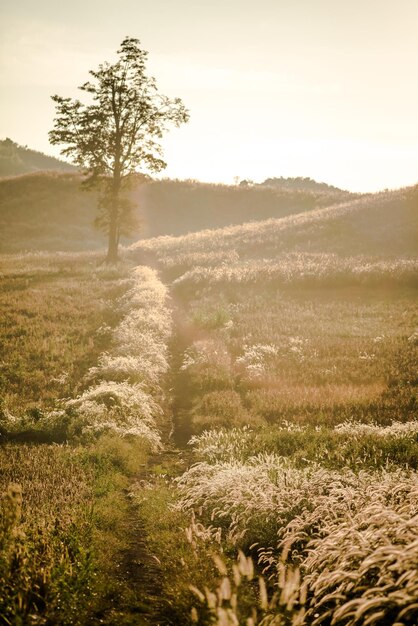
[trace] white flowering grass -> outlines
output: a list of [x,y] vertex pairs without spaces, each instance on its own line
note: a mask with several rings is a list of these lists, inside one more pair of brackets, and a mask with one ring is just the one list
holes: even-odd
[[279,352],[278,347],[271,344],[255,344],[250,346],[246,345],[243,346],[244,354],[236,359],[236,364],[243,367],[246,371],[250,379],[262,376],[267,370],[271,368]]
[[204,462],[194,465],[178,481],[178,485],[180,497],[179,506],[185,510],[199,511],[203,521],[222,528],[226,538],[236,544],[247,534],[249,542],[260,541],[261,537],[270,542],[274,539],[276,532],[295,516],[302,512],[305,502],[313,501],[314,496],[324,494],[336,480],[354,481],[354,477],[349,473],[340,476],[334,472],[315,467],[295,469],[290,462],[274,454],[261,454],[240,462],[236,460],[211,463]]
[[244,426],[243,428],[221,429],[213,429],[204,431],[202,434],[193,436],[189,441],[189,445],[193,447],[198,456],[210,463],[242,461],[248,456],[247,451],[250,446],[253,435],[251,428]]
[[105,352],[100,356],[98,365],[90,369],[87,378],[98,382],[77,398],[68,402],[66,406],[84,419],[83,434],[108,430],[120,435],[137,435],[146,439],[155,449],[160,443],[156,420],[162,411],[154,395],[158,395],[163,376],[169,370],[167,342],[171,334],[171,316],[167,304],[168,296],[166,287],[161,283],[156,272],[149,267],[138,267],[133,270],[128,290],[120,301],[120,309],[124,315],[120,323],[113,332],[113,350],[111,354]]
[[[118,285],[126,290],[119,302],[122,319],[115,329],[105,328],[105,333],[112,332],[112,347],[110,352],[101,353],[97,365],[90,369],[84,380],[91,385],[78,397],[61,402],[61,409],[44,414],[37,427],[50,435],[52,440],[95,438],[106,431],[124,437],[139,437],[154,450],[160,446],[160,437],[157,424],[163,413],[160,404],[164,397],[162,390],[163,378],[169,367],[167,343],[171,333],[171,321],[167,291],[154,270],[146,267],[134,268],[130,279],[122,278]],[[7,427],[17,429],[6,414]]]
[[[393,507],[396,511],[405,505],[412,516],[418,513],[418,487],[416,473],[402,470],[370,472],[364,471],[357,473],[347,469],[337,471],[323,468],[313,463],[303,468],[296,468],[292,462],[274,454],[260,454],[242,462],[235,460],[196,463],[178,481],[180,495],[179,506],[185,510],[193,510],[203,522],[219,526],[230,540],[237,542],[248,533],[255,542],[260,539],[254,535],[254,528],[258,531],[270,527],[271,536],[263,538],[273,543],[277,533],[283,538],[307,542],[312,536],[312,529],[322,522],[326,509],[331,518],[348,515],[372,503],[381,506]],[[301,529],[309,518],[310,533],[302,537]]]
[[285,285],[298,282],[319,284],[323,282],[341,284],[348,281],[356,284],[381,282],[390,280],[401,283],[415,284],[418,267],[418,262],[411,259],[381,260],[362,257],[351,257],[343,258],[333,254],[322,254],[292,253],[283,255],[278,259],[265,259],[247,260],[234,263],[211,266],[198,266],[190,269],[174,281],[175,286],[192,285],[214,285],[272,283]]
[[390,426],[383,427],[373,423],[367,424],[359,422],[350,421],[346,421],[336,426],[335,431],[339,433],[349,435],[353,437],[370,436],[382,438],[386,438],[401,439],[415,437],[418,435],[418,420],[415,420],[407,422],[402,422],[394,421]]
[[126,382],[102,382],[85,391],[80,397],[67,401],[66,409],[78,416],[76,422],[80,436],[89,438],[97,436],[105,432],[112,432],[120,436],[137,436],[142,438],[154,449],[159,447],[160,439],[156,424],[156,417],[161,413],[161,409],[149,393],[148,393],[139,385],[130,384]]
[[81,414],[87,414],[90,412],[97,414],[106,414],[106,412],[111,411],[119,413],[123,419],[127,418],[130,414],[140,420],[148,424],[153,424],[157,413],[159,412],[158,406],[148,393],[146,393],[140,385],[134,385],[124,382],[120,383],[116,382],[102,382],[97,385],[90,388],[77,398],[67,402],[67,406],[75,409]]
[[250,427],[220,428],[212,428],[192,437],[189,443],[193,448],[199,459],[209,463],[226,462],[243,462],[250,457],[267,450],[279,454],[293,457],[293,462],[299,466],[306,464],[307,460],[318,462],[327,467],[375,468],[380,467],[417,467],[418,453],[418,420],[403,423],[394,421],[390,426],[379,426],[375,424],[363,424],[356,422],[345,422],[334,427],[304,425],[283,420],[272,427],[259,430]]
[[205,365],[213,365],[221,368],[230,369],[232,361],[224,342],[216,338],[197,340],[185,351],[180,369],[183,371],[189,370],[196,366]]
[[137,267],[132,273],[131,287],[121,299],[120,308],[125,315],[113,333],[113,355],[105,354],[101,356],[98,366],[90,370],[90,376],[110,380],[113,372],[119,381],[125,375],[125,379],[156,385],[169,368],[167,342],[172,332],[171,315],[167,305],[168,298],[167,289],[160,281],[155,271],[147,267]]
[[[202,523],[207,530],[205,538],[222,539],[237,545],[258,544],[261,567],[274,578],[284,560],[298,566],[307,592],[306,619],[303,623],[317,625],[325,623],[339,625],[395,624],[414,625],[418,616],[418,485],[416,473],[403,470],[370,472],[362,471],[357,473],[347,470],[331,471],[314,464],[301,469],[275,455],[259,455],[245,461],[220,461],[200,463],[189,469],[178,481],[180,493],[179,507],[194,514],[196,528]],[[206,445],[213,444],[207,434]]]

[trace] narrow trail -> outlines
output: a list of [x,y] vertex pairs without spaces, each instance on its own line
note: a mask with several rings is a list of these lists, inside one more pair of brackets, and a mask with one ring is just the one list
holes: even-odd
[[121,539],[124,547],[120,552],[118,561],[115,565],[117,582],[116,589],[121,591],[119,595],[113,590],[113,594],[107,598],[107,603],[95,616],[91,624],[101,624],[107,626],[168,626],[172,624],[164,617],[164,601],[161,581],[164,574],[160,561],[152,552],[148,543],[146,528],[141,515],[141,506],[137,502],[131,491],[142,487],[148,489],[157,480],[163,468],[168,468],[173,477],[181,474],[193,463],[192,454],[188,449],[181,450],[173,447],[168,441],[163,450],[150,456],[142,471],[132,479],[131,484],[124,492],[127,504],[127,512],[118,539]]
[[147,538],[146,526],[141,516],[141,507],[132,492],[142,488],[149,490],[152,486],[165,471],[172,477],[180,476],[194,463],[194,454],[187,445],[191,433],[188,418],[190,407],[188,388],[189,383],[187,374],[181,371],[181,367],[184,351],[190,343],[189,329],[184,325],[182,311],[175,304],[173,311],[174,332],[170,344],[171,368],[166,385],[170,395],[170,401],[166,406],[167,413],[166,418],[160,428],[163,444],[162,450],[151,454],[143,468],[132,480],[130,487],[124,490],[127,506],[127,514],[124,521],[122,541],[124,546],[120,553],[120,559],[117,565],[117,576],[123,596],[119,598],[110,598],[110,606],[104,609],[94,623],[110,626],[171,626],[172,622],[167,620],[163,594],[162,581],[164,574],[161,563],[150,547]]
[[[130,608],[130,621],[125,623],[142,626],[168,626],[169,622],[164,618],[164,601],[161,581],[164,573],[160,561],[152,552],[148,544],[144,522],[141,518],[141,509],[127,491],[126,496],[129,500],[129,513],[126,548],[122,556],[121,576],[133,591],[136,605]],[[161,468],[168,468],[172,475],[180,475],[191,465],[191,451],[174,448],[168,445],[162,451],[149,457],[147,464],[135,480],[135,486],[142,485],[147,488],[156,480]]]

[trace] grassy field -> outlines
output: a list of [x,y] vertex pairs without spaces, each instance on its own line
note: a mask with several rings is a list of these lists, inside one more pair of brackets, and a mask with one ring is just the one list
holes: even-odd
[[[194,601],[180,571],[176,582],[165,586],[170,601],[165,623],[264,624],[415,624],[417,617],[418,580],[414,570],[418,555],[418,532],[416,474],[418,459],[418,428],[416,420],[417,351],[416,264],[412,253],[417,204],[416,189],[384,194],[294,216],[183,236],[158,238],[136,244],[130,252],[134,259],[154,259],[172,286],[176,332],[173,345],[173,407],[178,445],[191,445],[196,462],[171,485],[167,502],[175,501],[175,510],[191,517],[186,535],[198,564],[188,576],[194,588]],[[163,526],[157,525],[165,539],[156,540],[157,553],[172,563],[183,557]],[[206,562],[208,551],[213,554],[216,571],[205,572],[205,582],[199,583],[200,565]],[[180,623],[174,618],[179,607],[193,607],[188,619],[184,609]],[[153,516],[147,498],[137,493],[146,514]],[[164,493],[157,484],[154,493]]]
[[[168,581],[164,581],[165,623],[236,624],[414,624],[418,614],[415,604],[418,581],[411,564],[416,562],[418,532],[416,476],[418,461],[418,426],[416,420],[416,291],[402,284],[314,286],[230,283],[208,284],[186,292],[174,286],[176,333],[173,349],[176,367],[173,380],[175,437],[181,447],[189,440],[196,463],[174,481],[156,482],[150,493],[136,492],[142,513],[148,521],[153,548],[168,570]],[[186,533],[189,551],[177,540],[180,513],[190,517]],[[211,554],[213,567],[201,572]],[[253,560],[243,561],[241,550]],[[197,588],[191,596],[188,584]],[[183,562],[180,570],[173,564]]]
[[121,289],[118,285],[118,276],[106,275],[99,266],[100,256],[91,254],[65,255],[59,257],[48,255],[24,255],[20,257],[3,257],[1,263],[0,312],[3,322],[1,327],[2,361],[0,372],[0,396],[5,407],[14,414],[20,415],[27,411],[50,409],[58,397],[67,397],[77,392],[88,369],[96,363],[99,353],[105,348],[110,338],[105,329],[115,322],[115,315],[108,303],[120,295]]
[[[418,490],[418,424],[416,420],[417,350],[416,262],[412,253],[411,232],[414,191],[406,190],[277,220],[137,243],[117,269],[103,269],[96,254],[30,255],[2,257],[3,358],[1,380],[2,411],[0,456],[2,501],[0,578],[6,592],[0,612],[3,624],[102,624],[314,626],[414,626],[418,618]],[[396,240],[380,247],[372,227],[391,215]]]
[[[159,329],[151,318],[144,315],[144,299],[141,288],[144,281],[148,307],[154,313],[164,305],[165,291],[154,280],[152,270],[133,277],[129,263],[110,270],[100,265],[100,257],[92,254],[42,254],[2,258],[2,308],[6,323],[2,328],[3,362],[1,394],[0,491],[0,624],[127,624],[149,612],[149,595],[144,590],[144,573],[132,571],[131,562],[145,558],[137,535],[139,527],[134,502],[129,498],[130,486],[145,466],[149,453],[160,446],[160,438],[154,418],[163,426],[162,410],[158,405],[163,396],[158,384],[165,370],[164,338],[170,328]],[[146,354],[141,342],[141,362],[136,361],[132,333],[138,338],[141,329],[145,332],[152,332],[155,344],[148,342],[150,354]]]

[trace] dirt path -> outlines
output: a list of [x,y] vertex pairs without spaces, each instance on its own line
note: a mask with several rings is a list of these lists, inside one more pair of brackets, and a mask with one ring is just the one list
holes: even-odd
[[[128,487],[125,492],[128,508],[122,527],[118,529],[119,537],[124,547],[120,552],[118,561],[115,565],[116,584],[112,584],[112,589],[100,611],[96,613],[92,624],[101,624],[107,626],[169,626],[163,615],[162,579],[163,573],[159,559],[153,554],[148,545],[144,522],[141,518],[141,509],[132,496]],[[193,462],[190,450],[181,450],[174,447],[169,442],[163,450],[150,456],[145,467],[132,481],[132,487],[136,489],[141,485],[149,487],[156,479],[162,468],[167,468],[171,475],[180,475]]]
[[188,375],[181,372],[181,365],[185,348],[191,343],[189,326],[184,323],[180,307],[173,306],[173,318],[175,329],[170,347],[171,357],[171,370],[166,385],[170,392],[171,402],[166,407],[169,414],[160,427],[164,446],[162,450],[149,456],[146,464],[140,473],[133,478],[131,488],[125,490],[127,509],[122,528],[118,530],[123,547],[120,552],[118,562],[115,566],[117,584],[112,586],[113,593],[108,597],[108,602],[96,616],[94,623],[109,626],[169,626],[172,622],[167,621],[162,585],[164,573],[160,562],[147,543],[146,526],[141,516],[141,507],[130,493],[142,488],[147,489],[165,472],[172,477],[181,475],[193,462],[193,454],[186,444],[190,436],[188,420],[190,407],[188,388]]

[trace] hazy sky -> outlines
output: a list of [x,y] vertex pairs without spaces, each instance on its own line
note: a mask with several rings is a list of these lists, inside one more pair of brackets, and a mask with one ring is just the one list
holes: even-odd
[[418,183],[418,0],[107,0],[0,0],[0,78],[2,91],[0,101],[0,138],[8,137],[24,145],[58,156],[59,148],[49,146],[47,133],[51,128],[55,109],[49,95],[78,96],[76,87],[86,80],[89,69],[95,69],[100,62],[112,59],[125,34],[138,38],[149,53],[149,72],[155,76],[161,93],[182,98],[191,113],[190,123],[168,134],[164,142],[167,165],[165,176],[231,182],[234,176],[260,181],[272,176],[307,176],[353,190],[370,191]]

